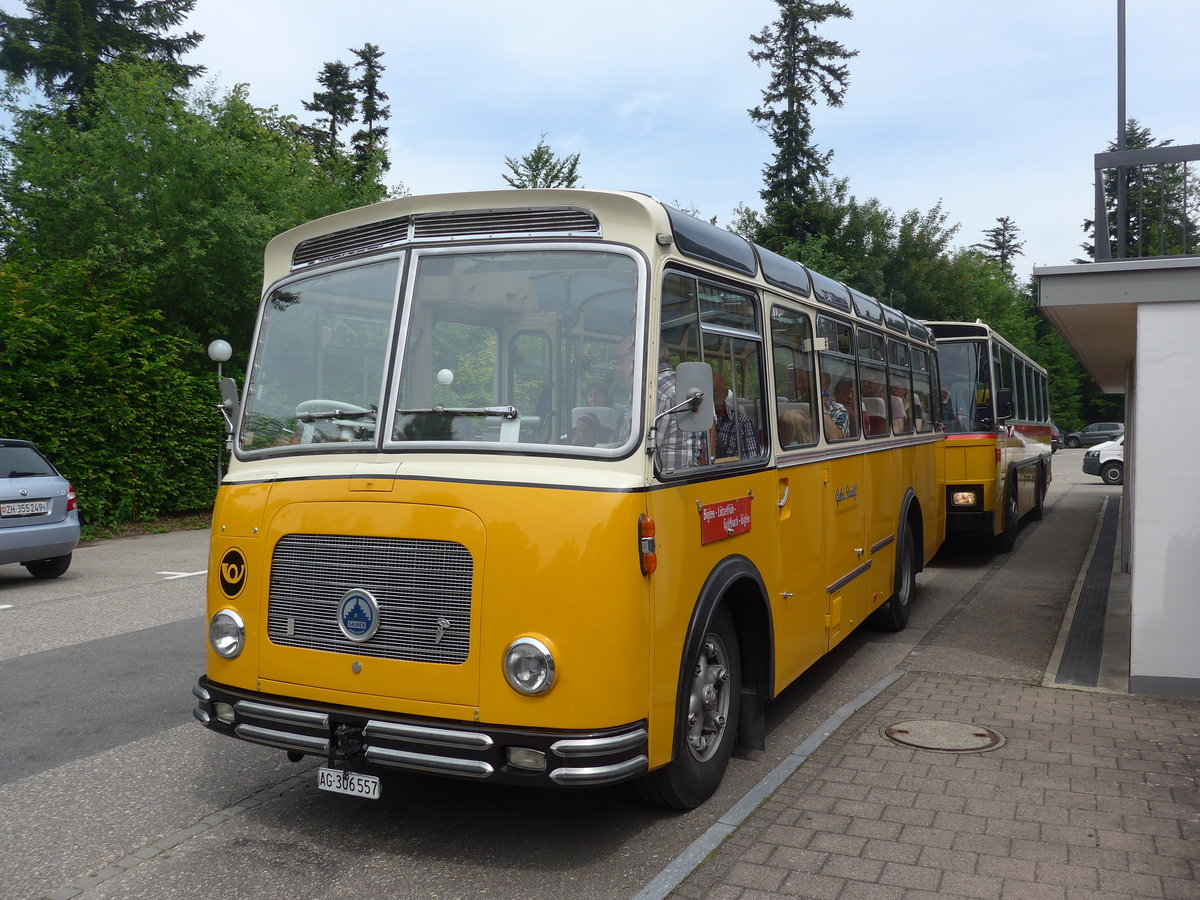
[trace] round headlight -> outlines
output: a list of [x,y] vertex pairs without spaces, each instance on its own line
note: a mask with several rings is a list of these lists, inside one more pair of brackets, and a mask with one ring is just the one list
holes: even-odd
[[533,695],[544,693],[552,687],[555,679],[555,664],[552,654],[545,644],[535,638],[523,637],[513,642],[506,651],[504,659],[504,674],[510,686],[519,693]]
[[230,659],[235,658],[241,653],[245,643],[245,629],[243,621],[237,613],[230,609],[223,609],[212,617],[209,627],[209,640],[214,651],[220,656]]

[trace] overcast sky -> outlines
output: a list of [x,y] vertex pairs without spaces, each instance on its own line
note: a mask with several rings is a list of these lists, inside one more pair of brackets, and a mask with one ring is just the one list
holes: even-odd
[[[200,0],[185,26],[206,36],[189,61],[207,66],[207,76],[223,88],[247,82],[252,102],[311,120],[300,104],[317,89],[315,78],[326,60],[354,61],[350,50],[371,41],[385,51],[383,89],[390,97],[391,179],[414,193],[503,188],[504,156],[521,157],[535,146],[544,131],[555,153],[580,153],[583,187],[639,190],[728,222],[739,203],[761,208],[762,171],[774,147],[748,116],[770,74],[748,59],[749,36],[775,20],[779,8],[770,0],[595,0],[566,4],[485,0]],[[831,168],[860,200],[874,197],[896,213],[942,205],[961,245],[976,243],[1000,215],[1013,219],[1027,243],[1017,272],[1025,276],[1034,265],[1066,264],[1080,254],[1081,223],[1092,207],[1092,154],[1106,150],[1116,131],[1116,0],[846,0],[855,18],[830,24],[825,33],[860,54],[850,62],[850,84],[843,107],[815,112],[815,141],[835,153]],[[1200,143],[1199,0],[1127,0],[1128,111],[1159,137],[1181,144]],[[15,0],[0,0],[0,8],[21,10]]]

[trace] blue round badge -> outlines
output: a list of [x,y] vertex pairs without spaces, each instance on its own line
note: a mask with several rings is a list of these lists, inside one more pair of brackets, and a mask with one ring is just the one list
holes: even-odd
[[338,608],[338,624],[344,635],[352,641],[361,642],[368,640],[376,633],[379,625],[379,605],[375,598],[367,591],[360,589],[352,589],[343,596]]

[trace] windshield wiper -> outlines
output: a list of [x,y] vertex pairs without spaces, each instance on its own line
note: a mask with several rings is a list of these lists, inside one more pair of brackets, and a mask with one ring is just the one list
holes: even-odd
[[490,417],[494,416],[509,419],[520,419],[520,412],[515,406],[507,406],[481,407],[468,407],[458,408],[438,406],[416,409],[402,409],[396,411],[397,415],[433,414]]
[[9,473],[7,477],[11,478],[24,477],[31,477],[46,476],[51,474],[47,472],[25,471],[14,470]]
[[301,413],[297,416],[297,420],[307,423],[325,420],[342,419],[356,419],[375,415],[375,410],[365,409],[345,410],[335,409],[330,411]]

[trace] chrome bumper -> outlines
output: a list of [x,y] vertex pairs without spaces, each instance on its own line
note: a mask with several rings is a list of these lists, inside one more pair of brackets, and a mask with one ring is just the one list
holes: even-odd
[[[202,678],[192,691],[198,702],[192,714],[203,725],[222,734],[292,752],[325,758],[330,766],[347,766],[353,770],[380,766],[443,776],[489,780],[497,783],[572,786],[603,785],[635,778],[648,772],[647,732],[644,721],[612,729],[584,732],[567,732],[481,727],[475,723],[450,723],[379,716],[379,712],[327,705],[231,689]],[[509,749],[520,749],[521,765],[509,761]],[[530,767],[530,760],[544,760],[542,768]]]

